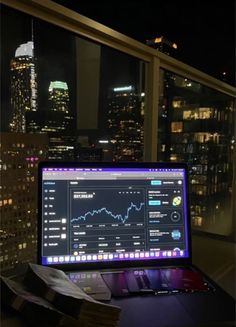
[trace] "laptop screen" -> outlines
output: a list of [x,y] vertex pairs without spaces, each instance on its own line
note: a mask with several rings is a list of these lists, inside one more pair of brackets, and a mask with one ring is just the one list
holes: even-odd
[[153,264],[174,259],[180,261],[191,257],[189,237],[189,215],[187,193],[187,169],[184,164],[132,163],[117,163],[113,164],[95,163],[45,163],[39,163],[39,263],[44,265],[64,267],[91,267],[122,266],[141,264]]

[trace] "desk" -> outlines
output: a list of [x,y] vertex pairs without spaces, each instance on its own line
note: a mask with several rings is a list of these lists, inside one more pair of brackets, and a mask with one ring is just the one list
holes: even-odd
[[235,303],[234,299],[224,292],[218,289],[213,294],[212,292],[206,293],[178,294],[174,295],[148,296],[143,296],[113,300],[112,303],[121,307],[122,308],[121,315],[120,326],[129,327],[160,327],[173,327],[177,326],[181,327],[188,326],[235,326]]
[[[119,327],[192,327],[196,326],[201,327],[214,326],[231,327],[236,326],[235,321],[235,300],[216,284],[210,280],[211,284],[215,287],[215,291],[190,293],[169,295],[147,295],[127,297],[112,299],[109,303],[120,306],[122,310],[121,311]],[[10,309],[5,308],[2,312],[1,319],[1,327],[22,327],[27,325],[17,313]]]
[[[219,288],[213,293],[198,293],[186,294],[166,295],[152,296],[154,295],[134,296],[130,298],[112,299],[111,303],[119,306],[122,308],[121,313],[119,327],[184,327],[189,327],[196,326],[201,327],[214,326],[231,327],[235,326],[235,300]],[[3,309],[3,312],[1,316],[1,327],[20,327],[27,326],[26,322],[15,312],[10,309]]]

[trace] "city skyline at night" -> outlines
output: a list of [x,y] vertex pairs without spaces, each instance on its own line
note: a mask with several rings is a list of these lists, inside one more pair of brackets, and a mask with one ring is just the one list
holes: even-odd
[[[160,35],[178,44],[174,58],[147,47],[119,34],[104,32],[104,39],[98,39],[103,32],[95,27],[93,31],[91,21],[85,24],[85,34],[78,26],[80,19],[73,18],[68,14],[67,20],[58,15],[58,24],[31,16],[20,10],[14,9],[7,5],[1,5],[1,36],[3,51],[1,59],[1,155],[0,170],[2,179],[1,190],[1,210],[5,218],[0,233],[0,240],[6,241],[3,247],[4,254],[0,256],[0,263],[7,269],[22,261],[31,260],[36,245],[37,207],[37,163],[44,160],[92,162],[99,161],[112,161],[141,162],[145,160],[161,162],[187,162],[189,169],[189,176],[191,208],[191,222],[195,229],[225,236],[232,235],[233,217],[233,191],[232,179],[234,166],[235,142],[235,90],[232,86],[194,69],[190,62],[182,62],[174,59],[184,59],[182,46],[168,28]],[[201,44],[201,38],[195,39],[197,31],[191,31],[193,48],[188,51],[191,60],[191,50],[196,49],[196,41],[201,51],[195,54],[200,64],[204,58],[205,65],[209,64],[209,73],[216,67],[214,61],[219,60],[219,71],[223,68],[220,54],[205,52],[205,41]],[[132,6],[120,5],[121,9],[126,8],[125,16],[133,8],[134,14],[136,10]],[[73,20],[74,30],[60,27]],[[45,15],[49,12],[46,4],[41,4]],[[150,13],[150,2],[147,1],[145,13]],[[188,16],[180,31],[187,28]],[[150,24],[143,32],[147,33],[154,25]],[[226,67],[234,67],[234,63],[229,62]],[[181,19],[172,13],[172,19]],[[110,3],[104,12],[111,10]],[[134,0],[128,0],[128,4],[134,4]],[[52,14],[58,13],[53,7]],[[148,23],[148,18],[144,16],[144,21]],[[160,9],[164,10],[165,6],[161,4]],[[225,227],[225,215],[228,220]],[[19,249],[19,258],[15,254]],[[93,8],[97,8],[94,1]]]
[[57,3],[107,26],[144,44],[148,40],[162,36],[178,45],[178,48],[171,53],[175,58],[192,66],[212,76],[235,86],[235,71],[236,55],[235,51],[236,37],[235,33],[236,29],[235,1],[231,0],[214,2],[210,1],[200,2],[190,2],[186,0],[177,1],[169,0],[158,1],[157,6],[154,11],[153,0],[139,1],[135,0],[119,1],[110,3],[105,0],[84,0],[75,2],[74,0],[52,0]]
[[[191,64],[196,67],[195,63],[200,62],[197,68],[201,69],[201,64],[205,63],[204,71],[231,84],[235,85],[234,77],[235,67],[235,19],[233,15],[234,2],[230,1],[226,7],[219,3],[213,7],[209,4],[205,4],[194,11],[190,9],[188,4],[184,0],[174,12],[175,5],[174,1],[168,0],[165,4],[161,3],[156,14],[158,18],[154,24],[154,13],[148,10],[151,6],[150,0],[143,4],[130,0],[125,4],[121,3],[115,5],[117,8],[116,13],[105,0],[98,3],[92,0],[75,4],[71,1],[56,0],[56,2],[88,16],[144,43],[150,38],[162,35],[178,43],[178,48],[175,52],[176,58]],[[73,67],[71,71],[65,68],[68,64],[76,66],[73,58],[76,51],[72,41],[74,36],[60,29],[61,36],[57,41],[53,31],[47,23],[41,24],[35,20],[33,25],[30,16],[21,14],[19,18],[17,12],[12,11],[7,17],[8,29],[2,29],[3,60],[2,71],[4,81],[8,82],[10,77],[7,71],[10,62],[18,45],[25,43],[32,39],[32,26],[35,31],[33,40],[38,44],[46,32],[47,38],[43,37],[43,49],[38,47],[35,51],[38,58],[37,66],[42,67],[39,71],[38,80],[41,85],[41,92],[38,96],[39,110],[46,110],[47,88],[50,80],[63,80],[67,82],[70,89],[76,76]],[[3,112],[1,121],[2,129],[6,130],[11,112],[7,101],[9,90],[2,82],[2,104]],[[132,9],[134,13],[135,19],[133,25],[128,18],[128,14]],[[145,24],[140,27],[137,23],[142,12]],[[71,98],[71,107],[75,106],[76,99],[73,92]],[[57,54],[57,61],[53,60],[52,46]],[[221,22],[227,21],[220,30],[221,25],[216,23],[218,17]],[[2,24],[5,24],[4,9],[2,5]],[[117,19],[112,19],[121,12],[125,15]],[[185,14],[181,26],[181,9]],[[216,53],[214,48],[218,42],[219,46]],[[119,72],[113,75],[119,80]],[[193,57],[188,53],[195,50]],[[178,28],[173,28],[175,23],[178,23]],[[195,24],[196,28],[191,28],[191,24]],[[182,36],[184,41],[179,41]],[[192,45],[188,48],[190,41]],[[194,16],[191,21],[191,14]],[[211,32],[212,37],[208,38]],[[12,38],[8,36],[12,33]],[[111,81],[112,86],[115,82]]]
[[[49,86],[52,81],[62,81],[67,84],[70,94],[68,105],[72,115],[78,116],[78,110],[82,114],[86,116],[88,111],[83,112],[77,99],[81,98],[79,94],[79,90],[76,90],[77,84],[81,79],[84,83],[88,78],[89,60],[87,70],[81,74],[77,75],[77,70],[85,64],[82,61],[77,64],[75,58],[78,50],[76,49],[79,38],[68,32],[53,26],[45,22],[42,24],[36,19],[32,21],[30,16],[18,13],[17,11],[11,10],[6,23],[9,29],[9,33],[5,34],[2,30],[2,41],[5,54],[2,58],[2,79],[6,82],[1,84],[2,103],[1,118],[1,130],[7,132],[13,115],[12,107],[9,101],[11,96],[9,92],[10,88],[10,63],[14,55],[16,50],[20,45],[28,42],[32,42],[32,32],[34,40],[34,52],[35,70],[37,73],[37,110],[41,112],[50,110],[48,99],[48,90]],[[107,47],[103,47],[101,53],[101,62],[99,63],[101,72],[98,71],[98,84],[96,87],[100,89],[107,89],[106,93],[100,94],[99,106],[96,110],[103,112],[103,116],[106,117],[106,108],[108,95],[110,89],[115,86],[139,83],[139,75],[136,66],[139,65],[138,60],[126,55],[123,55]],[[95,128],[100,128],[100,126],[104,119],[100,119]],[[13,35],[8,43],[9,38],[9,34]],[[92,54],[93,48],[88,50]],[[121,62],[117,66],[117,60]],[[16,20],[15,27],[12,26]],[[5,16],[2,14],[4,22]],[[91,125],[91,130],[95,127]],[[91,100],[87,99],[88,103]],[[83,103],[84,107],[87,104]],[[80,52],[78,54],[80,59]]]

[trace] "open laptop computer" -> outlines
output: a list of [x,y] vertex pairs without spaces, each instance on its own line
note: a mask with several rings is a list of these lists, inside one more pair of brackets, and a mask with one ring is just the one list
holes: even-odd
[[39,189],[38,264],[57,268],[66,272],[72,280],[78,282],[80,286],[91,294],[98,294],[100,289],[100,299],[106,299],[108,288],[113,296],[124,296],[140,293],[166,293],[184,291],[207,291],[209,287],[201,274],[192,267],[190,220],[188,196],[188,176],[187,165],[180,163],[90,163],[40,162],[39,167]]

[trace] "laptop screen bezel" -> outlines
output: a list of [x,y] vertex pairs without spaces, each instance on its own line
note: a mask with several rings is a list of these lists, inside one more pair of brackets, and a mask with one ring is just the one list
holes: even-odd
[[42,265],[42,236],[41,238],[42,230],[42,187],[43,169],[48,168],[137,168],[160,169],[184,169],[185,173],[185,178],[186,196],[185,195],[186,204],[185,202],[187,218],[186,216],[187,230],[186,235],[188,247],[188,257],[184,257],[159,259],[145,259],[117,261],[85,262],[65,263],[44,265],[67,271],[80,270],[89,270],[93,269],[100,270],[108,268],[110,269],[134,267],[146,267],[153,266],[157,267],[162,266],[171,266],[190,265],[192,262],[191,230],[191,224],[189,202],[188,168],[186,163],[170,163],[142,162],[137,163],[131,162],[117,162],[113,163],[95,162],[69,162],[43,161],[38,163],[38,232],[37,263]]

